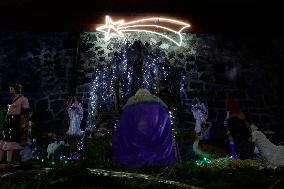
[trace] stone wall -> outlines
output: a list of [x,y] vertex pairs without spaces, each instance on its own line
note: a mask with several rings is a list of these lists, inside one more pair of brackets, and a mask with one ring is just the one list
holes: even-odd
[[[209,121],[213,122],[216,126],[221,127],[226,114],[226,94],[231,93],[236,97],[242,109],[262,129],[271,129],[277,132],[278,141],[283,140],[284,133],[283,124],[283,101],[279,95],[280,88],[279,76],[283,77],[278,69],[283,61],[282,37],[273,38],[268,36],[233,36],[206,34],[184,34],[184,44],[179,47],[160,37],[136,33],[127,35],[127,41],[132,42],[138,40],[148,43],[152,46],[157,46],[163,50],[165,58],[170,65],[186,72],[187,79],[186,84],[186,91],[188,99],[184,100],[181,120],[182,128],[192,128],[195,121],[189,109],[191,101],[195,96],[203,97],[207,100],[209,108]],[[44,116],[40,118],[43,125],[51,130],[62,132],[67,129],[67,117],[64,107],[67,97],[75,91],[79,96],[84,97],[84,119],[88,115],[87,108],[91,82],[94,77],[94,71],[97,66],[107,64],[115,52],[120,52],[122,47],[126,43],[126,39],[116,38],[105,44],[104,37],[101,33],[81,33],[78,39],[76,33],[34,33],[0,32],[0,88],[2,105],[7,102],[8,94],[8,84],[9,80],[20,81],[26,88],[26,94],[30,97],[33,110]],[[79,43],[77,47],[77,39]]]
[[20,82],[24,87],[24,94],[28,97],[32,109],[36,114],[35,118],[38,124],[45,130],[57,132],[65,130],[66,124],[66,116],[65,107],[66,99],[70,94],[73,75],[74,58],[76,54],[76,35],[73,33],[52,33],[12,32],[0,32],[0,82],[1,106],[5,106],[9,101],[9,90],[8,86],[10,82]]
[[184,101],[182,120],[183,128],[192,128],[195,121],[190,111],[190,106],[191,100],[195,97],[202,97],[207,100],[209,108],[209,120],[219,127],[223,127],[223,123],[226,113],[226,95],[231,94],[235,96],[239,103],[242,111],[263,130],[270,129],[282,134],[278,136],[283,138],[283,120],[281,115],[283,111],[281,108],[283,104],[279,96],[279,80],[276,67],[283,61],[283,48],[280,47],[281,43],[279,39],[267,38],[260,36],[234,36],[203,34],[184,34],[184,44],[180,47],[172,44],[165,39],[154,36],[136,33],[127,36],[127,40],[122,38],[111,39],[110,42],[105,43],[103,34],[94,32],[96,33],[82,33],[80,36],[78,71],[78,77],[77,94],[88,96],[90,83],[94,77],[94,69],[99,65],[104,65],[109,62],[115,52],[120,52],[123,45],[128,41],[132,42],[139,39],[142,42],[146,42],[153,46],[158,46],[164,51],[166,59],[170,65],[186,71],[187,79],[187,83],[186,90],[188,99]]

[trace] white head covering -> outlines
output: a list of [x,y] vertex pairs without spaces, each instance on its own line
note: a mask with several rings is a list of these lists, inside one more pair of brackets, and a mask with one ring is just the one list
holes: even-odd
[[258,129],[258,128],[255,124],[251,124],[250,126],[251,132],[257,131]]
[[151,95],[151,93],[146,89],[140,88],[139,91],[138,89],[135,95],[135,96],[142,95]]

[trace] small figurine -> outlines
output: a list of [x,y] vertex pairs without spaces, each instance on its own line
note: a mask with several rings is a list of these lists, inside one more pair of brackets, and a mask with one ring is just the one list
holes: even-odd
[[83,131],[81,131],[80,127],[82,119],[83,119],[83,109],[81,103],[79,103],[77,97],[73,97],[73,99],[69,100],[67,104],[67,111],[69,115],[70,121],[70,125],[68,131],[65,133],[68,135],[78,135],[78,136],[82,135]]

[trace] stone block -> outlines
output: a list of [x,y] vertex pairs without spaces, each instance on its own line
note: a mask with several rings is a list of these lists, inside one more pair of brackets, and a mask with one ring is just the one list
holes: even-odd
[[52,119],[54,120],[49,120],[43,123],[43,130],[47,132],[56,133],[56,135],[66,136],[65,135],[67,134],[65,134],[67,130],[65,130],[69,127],[67,126],[66,126],[62,123],[64,123],[63,120],[59,119]]
[[243,103],[244,106],[248,108],[253,107],[254,107],[255,103],[253,100],[244,100]]
[[228,85],[228,79],[222,74],[216,74],[215,76],[214,74],[215,84]]
[[189,84],[189,89],[196,89],[203,90],[204,89],[204,85],[203,82],[193,81],[192,80]]
[[208,116],[209,116],[208,119],[212,120],[216,120],[217,116],[217,112],[214,110],[212,109],[214,108],[207,108],[209,109]]
[[247,96],[245,92],[243,91],[237,91],[232,94],[238,99],[243,99],[241,100],[246,99],[246,95]]
[[53,119],[53,116],[52,111],[47,110],[39,111],[38,110],[34,112],[31,118],[31,121],[35,123],[37,126],[41,127],[45,122]]
[[224,121],[226,117],[226,113],[227,113],[225,109],[218,109],[217,112],[217,121],[220,122]]
[[271,95],[264,95],[264,98],[265,104],[269,105],[273,105],[277,104],[276,101],[275,96]]
[[271,123],[271,121],[273,121],[272,117],[268,115],[262,115],[260,118],[260,119],[262,122],[263,123]]
[[187,63],[186,66],[186,71],[196,70],[196,65],[191,63]]
[[215,108],[222,108],[222,109],[226,107],[226,103],[225,99],[223,100],[216,100],[215,103]]
[[51,101],[54,100],[59,99],[60,95],[58,94],[52,94],[54,95],[50,95],[49,98]]
[[48,109],[48,105],[49,103],[48,99],[41,99],[43,100],[39,100],[36,104],[36,111],[46,111]]
[[56,76],[59,78],[65,78],[66,76],[66,72],[61,70],[56,72]]
[[184,54],[182,53],[180,53],[177,55],[179,59],[184,59]]
[[198,73],[196,72],[192,72],[188,74],[190,75],[189,76],[190,80],[197,80],[198,78]]
[[104,62],[105,61],[105,57],[99,57],[99,61]]
[[51,108],[56,115],[60,110],[64,110],[66,107],[66,100],[53,100],[55,101],[51,101],[50,104],[50,110]]
[[199,92],[195,90],[196,91],[193,91],[187,92],[187,96],[190,101],[191,104],[191,100],[197,97],[199,97]]
[[103,50],[99,50],[97,54],[100,56],[100,55],[104,55],[104,50],[102,49]]
[[199,78],[201,80],[208,83],[212,81],[211,75],[210,75],[207,73],[202,73]]
[[267,113],[267,110],[259,108],[251,108],[250,107],[249,112],[258,114],[262,114]]
[[226,100],[227,94],[227,92],[225,91],[217,91],[216,93],[216,97],[217,99],[221,99]]
[[187,63],[196,61],[195,60],[195,57],[190,55],[187,55],[185,59],[186,64]]
[[90,73],[94,73],[95,69],[93,68],[88,68],[84,70],[85,75],[86,74]]
[[250,116],[251,122],[256,123],[254,124],[259,125],[261,122],[260,116],[257,114],[250,114]]
[[103,48],[100,46],[96,46],[95,49],[95,51],[97,51]]

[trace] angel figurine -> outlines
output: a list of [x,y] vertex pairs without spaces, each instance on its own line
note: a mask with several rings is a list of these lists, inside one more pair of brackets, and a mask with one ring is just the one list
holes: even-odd
[[196,119],[195,130],[196,134],[199,136],[201,135],[202,129],[205,126],[207,118],[208,118],[208,110],[205,104],[198,99],[195,99],[191,106],[191,110],[193,114],[195,119]]
[[82,135],[83,131],[82,132],[80,127],[83,117],[83,109],[81,103],[79,103],[77,97],[70,98],[67,104],[67,111],[69,115],[70,123],[68,131],[65,133],[68,135]]

